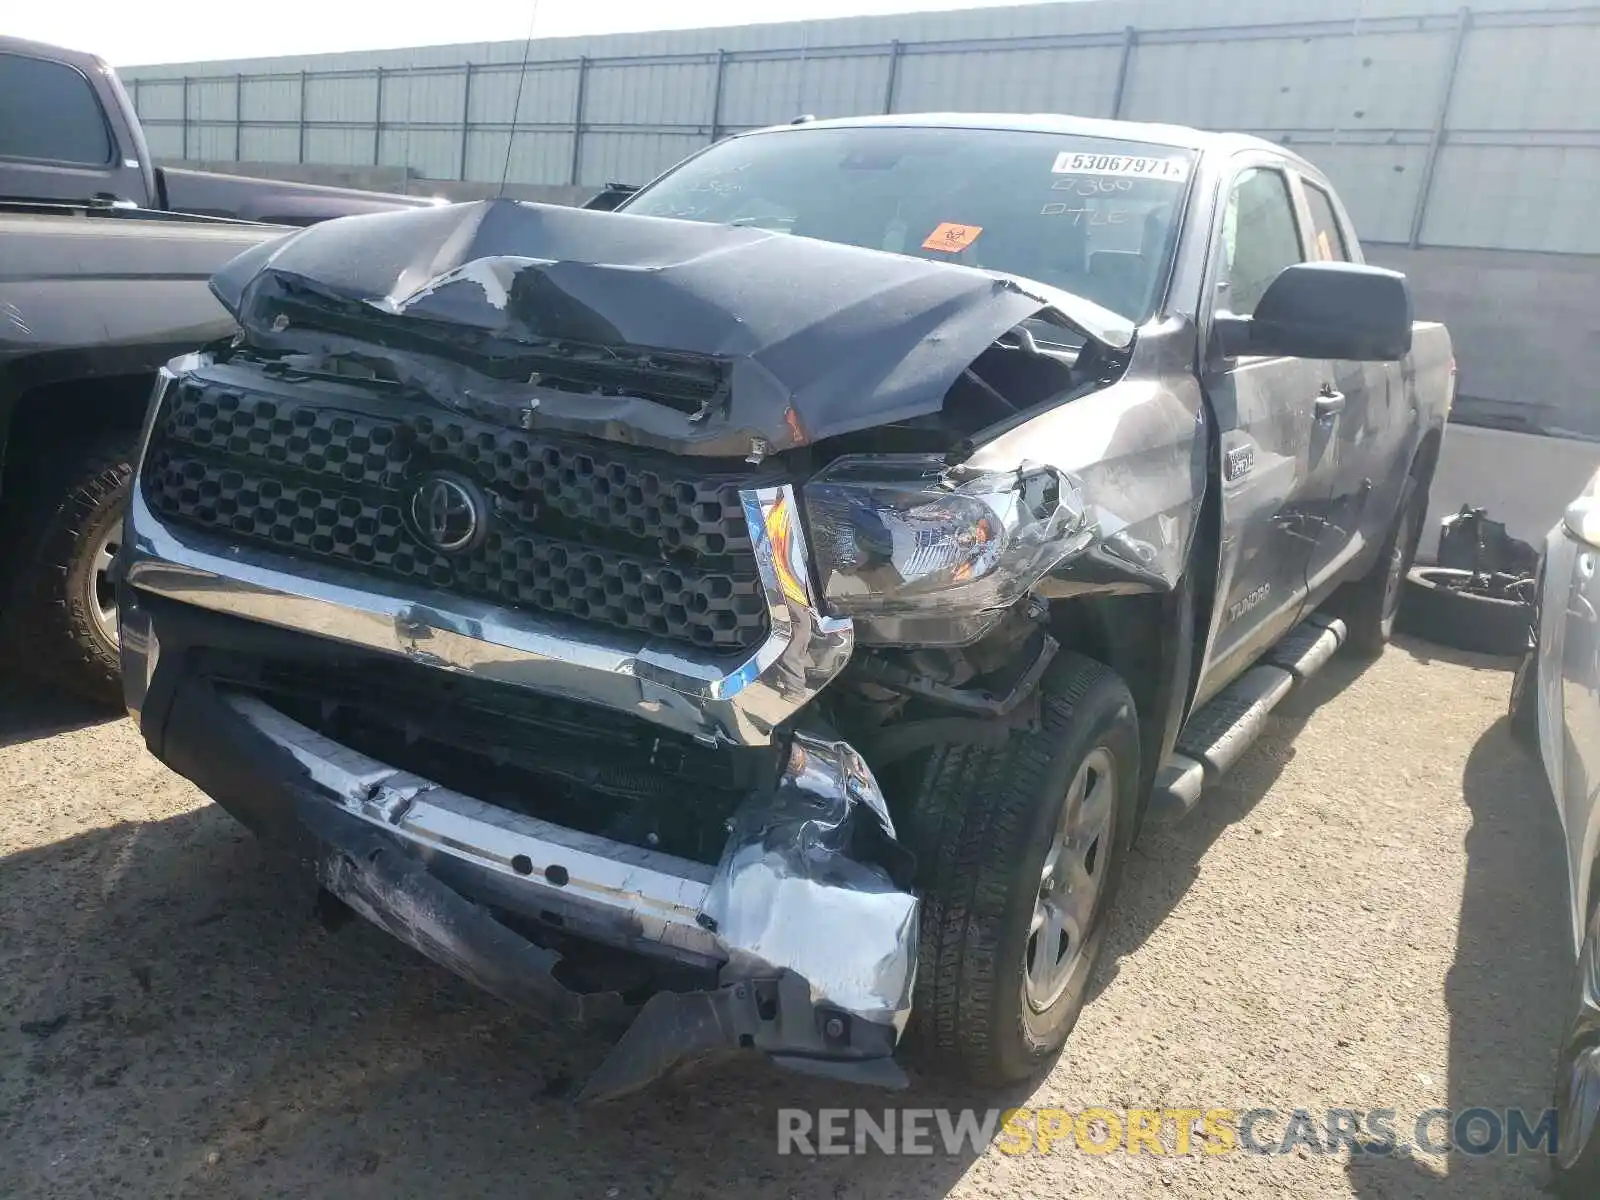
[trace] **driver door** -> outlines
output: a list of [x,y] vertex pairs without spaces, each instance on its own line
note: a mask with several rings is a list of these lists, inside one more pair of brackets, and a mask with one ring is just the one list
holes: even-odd
[[[1225,357],[1207,336],[1202,381],[1219,429],[1222,536],[1221,571],[1197,705],[1235,678],[1299,620],[1306,594],[1306,575],[1317,540],[1316,509],[1328,489],[1319,488],[1312,461],[1317,421],[1315,405],[1327,363],[1288,357]],[[1250,316],[1267,287],[1286,266],[1305,260],[1305,240],[1287,172],[1280,160],[1251,152],[1238,159],[1213,236],[1212,292],[1216,311]]]

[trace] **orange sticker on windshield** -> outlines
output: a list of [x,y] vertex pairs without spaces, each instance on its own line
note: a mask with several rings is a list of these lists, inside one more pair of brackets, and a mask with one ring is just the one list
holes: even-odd
[[958,253],[972,244],[982,232],[981,226],[945,222],[939,224],[921,245],[923,249],[953,253]]

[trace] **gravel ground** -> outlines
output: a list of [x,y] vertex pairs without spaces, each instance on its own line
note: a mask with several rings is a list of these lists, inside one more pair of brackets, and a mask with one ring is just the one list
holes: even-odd
[[[574,1110],[568,1089],[603,1057],[603,1042],[537,1028],[358,921],[332,935],[311,919],[312,889],[191,788],[145,755],[133,730],[0,681],[0,1196],[375,1196],[790,1197],[1097,1196],[1484,1197],[1537,1195],[1546,1173],[1538,1157],[1433,1160],[1332,1156],[1001,1155],[802,1158],[775,1154],[776,1107],[884,1106],[884,1094],[800,1079],[745,1062],[701,1070],[599,1110]],[[1544,1108],[1569,986],[1559,826],[1535,771],[1507,739],[1504,665],[1406,642],[1369,668],[1339,660],[1285,706],[1246,761],[1185,823],[1146,831],[1130,868],[1096,995],[1050,1077],[1002,1103],[1083,1107],[1393,1108],[1402,1132],[1428,1107]],[[920,1086],[905,1104],[994,1103]]]

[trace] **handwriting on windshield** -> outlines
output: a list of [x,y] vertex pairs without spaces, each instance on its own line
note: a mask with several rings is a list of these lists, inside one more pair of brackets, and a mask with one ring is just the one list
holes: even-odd
[[1066,203],[1046,203],[1040,211],[1040,215],[1054,217],[1069,217],[1073,225],[1087,225],[1097,227],[1121,225],[1126,223],[1137,214],[1133,210],[1119,208],[1076,206]]
[[1092,197],[1132,191],[1134,184],[1133,179],[1079,178],[1056,180],[1050,190],[1067,192],[1084,197]]

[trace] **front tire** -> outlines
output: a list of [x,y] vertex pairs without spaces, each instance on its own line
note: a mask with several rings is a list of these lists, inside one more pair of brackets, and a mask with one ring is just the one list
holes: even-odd
[[902,826],[917,857],[922,904],[921,945],[911,1039],[914,1056],[934,1070],[982,1087],[1000,1086],[1035,1075],[1060,1050],[1082,1009],[1138,814],[1140,777],[1139,729],[1133,699],[1124,683],[1106,666],[1074,654],[1061,654],[1042,680],[1038,729],[1017,732],[1002,746],[956,745],[937,750],[926,767],[919,796]]
[[25,671],[47,684],[109,706],[121,706],[121,691],[115,600],[107,573],[118,547],[132,476],[133,435],[116,433],[75,454],[48,484],[35,484],[34,517],[26,541],[17,605],[8,622],[12,656]]

